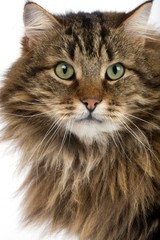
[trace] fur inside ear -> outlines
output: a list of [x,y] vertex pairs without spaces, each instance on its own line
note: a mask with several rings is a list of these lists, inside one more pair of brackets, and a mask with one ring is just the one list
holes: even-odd
[[46,32],[47,31],[52,30],[59,24],[57,20],[54,17],[54,16],[38,5],[34,3],[30,2],[26,4],[24,8],[24,18],[25,34],[27,38],[28,38],[30,42],[35,42],[39,36],[45,34]]
[[125,20],[124,24],[125,30],[131,33],[132,34],[136,34],[140,35],[145,33],[147,29],[147,26],[149,18],[152,5],[152,3],[151,2],[147,2],[143,4],[135,10],[129,14],[129,17]]
[[160,0],[154,0],[153,2],[151,11],[148,23],[148,27],[149,25],[151,29],[151,27],[154,28],[160,35]]

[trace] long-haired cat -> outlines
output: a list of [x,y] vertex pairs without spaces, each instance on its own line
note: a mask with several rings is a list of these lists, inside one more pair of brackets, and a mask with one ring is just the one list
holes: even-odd
[[28,169],[28,174],[21,189],[25,189],[24,206],[24,214],[26,222],[40,225],[45,223],[51,231],[66,229],[70,234],[75,234],[82,240],[152,240],[159,239],[160,233],[160,34],[152,28],[147,27],[147,24],[152,3],[148,1],[129,13],[105,13],[100,12],[59,15],[54,16],[35,3],[29,2],[25,5],[24,13],[25,35],[22,42],[23,49],[21,57],[15,62],[7,74],[1,92],[1,112],[6,123],[4,139],[12,139],[17,143],[23,153],[20,164],[21,169]]

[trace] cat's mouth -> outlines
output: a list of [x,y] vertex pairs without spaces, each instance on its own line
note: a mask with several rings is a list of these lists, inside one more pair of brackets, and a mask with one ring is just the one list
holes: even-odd
[[71,123],[70,121],[69,124],[66,124],[66,129],[70,132],[71,132],[77,136],[81,139],[88,139],[88,138],[93,141],[94,140],[96,139],[97,141],[101,140],[102,135],[108,133],[106,134],[117,131],[120,129],[120,125],[118,122],[114,121],[112,121],[109,117],[108,119],[105,117],[101,115],[100,116],[97,114],[88,114],[84,116],[76,116],[71,119]]
[[102,123],[103,121],[98,119],[94,117],[90,114],[86,117],[81,119],[76,120],[76,122],[80,122],[78,123],[83,122],[84,123],[85,122],[89,122]]

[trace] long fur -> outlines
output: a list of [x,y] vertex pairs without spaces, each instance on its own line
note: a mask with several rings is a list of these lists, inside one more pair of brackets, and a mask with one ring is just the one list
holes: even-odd
[[[50,22],[55,26],[54,18],[58,22],[57,29],[52,31],[46,27],[36,40],[34,46],[28,43],[28,38],[35,38],[27,34],[22,41],[23,47],[22,55],[11,68],[6,76],[1,92],[1,113],[6,123],[4,139],[16,141],[22,153],[20,169],[28,169],[28,174],[20,190],[26,192],[23,203],[25,223],[34,223],[38,226],[45,223],[51,231],[66,229],[69,233],[78,235],[80,240],[153,240],[158,239],[160,232],[160,118],[160,46],[158,33],[153,34],[158,41],[151,41],[145,37],[138,37],[128,33],[127,24],[139,14],[139,9],[129,14],[121,13],[82,13],[51,17]],[[87,97],[96,97],[102,101],[96,108],[95,113],[110,123],[111,127],[103,131],[97,123],[87,122],[76,125],[75,117],[84,118],[86,109],[81,100]],[[61,61],[65,61],[74,66],[77,78],[72,81],[65,81],[58,78],[54,73],[54,66]],[[126,69],[125,75],[119,80],[111,82],[105,79],[106,68],[115,62],[122,62]],[[93,135],[88,136],[86,130],[93,131]],[[43,11],[43,18],[46,12],[40,7],[37,11]],[[83,126],[78,131],[75,126]],[[146,7],[144,3],[140,8]],[[37,8],[33,3],[32,7]]]

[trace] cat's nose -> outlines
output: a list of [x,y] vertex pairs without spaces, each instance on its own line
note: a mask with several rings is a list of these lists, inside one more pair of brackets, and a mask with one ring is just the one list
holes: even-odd
[[98,104],[100,103],[100,100],[96,99],[88,98],[87,99],[83,99],[82,102],[86,107],[89,111],[89,112],[93,112]]

